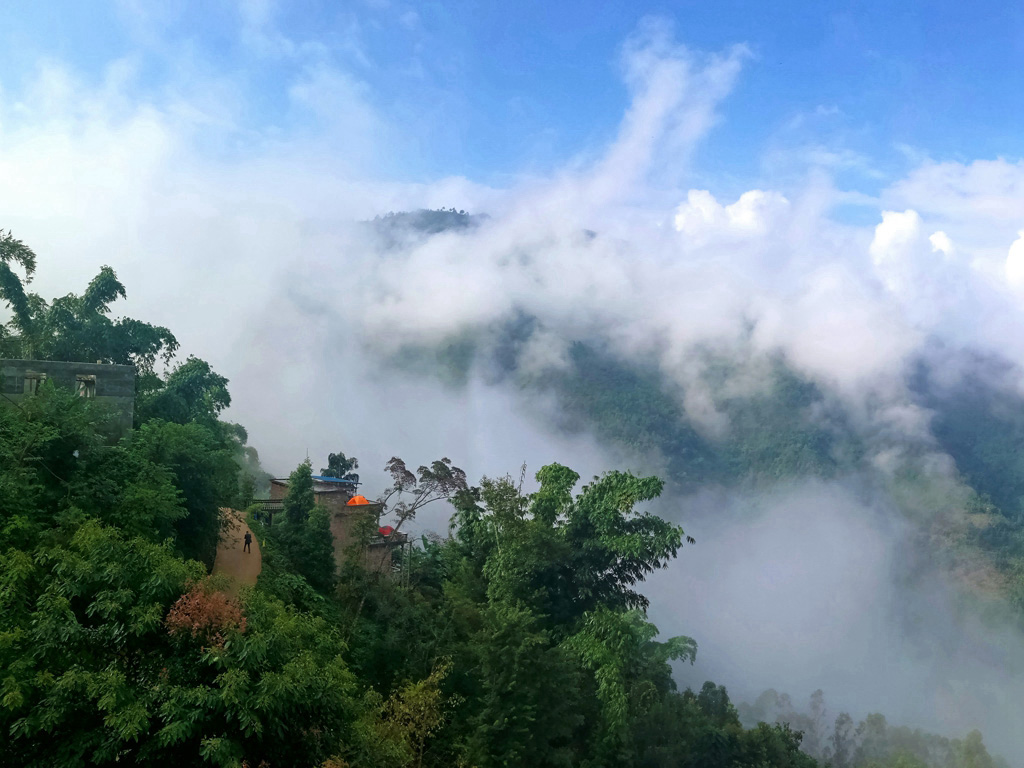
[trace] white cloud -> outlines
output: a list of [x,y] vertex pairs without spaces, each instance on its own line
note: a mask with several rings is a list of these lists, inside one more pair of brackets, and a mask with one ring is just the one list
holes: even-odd
[[947,257],[953,256],[954,252],[954,246],[952,241],[946,233],[941,231],[938,231],[929,236],[929,242],[931,243],[933,251],[940,252]]
[[902,213],[887,211],[882,212],[882,222],[875,228],[875,235],[869,250],[876,267],[882,267],[902,257],[905,252],[918,241],[921,235],[921,220],[916,211],[908,210]]
[[979,160],[968,163],[927,161],[890,186],[882,196],[886,204],[895,207],[912,207],[958,242],[970,243],[977,259],[1002,261],[1006,246],[1024,221],[1024,161],[1014,163],[1003,159]]
[[[463,391],[381,370],[380,361],[409,341],[430,344],[481,331],[524,313],[543,329],[522,344],[523,369],[536,374],[566,365],[569,341],[600,338],[621,358],[655,363],[678,388],[683,406],[712,434],[729,429],[702,380],[702,352],[711,349],[736,357],[740,371],[725,385],[729,392],[755,391],[767,359],[779,355],[865,416],[859,427],[873,436],[875,466],[893,473],[910,460],[900,441],[928,446],[927,414],[908,403],[905,371],[929,337],[998,352],[1024,365],[1024,301],[1008,288],[1024,289],[1024,166],[995,160],[964,165],[927,163],[883,193],[878,226],[843,226],[828,216],[837,201],[873,202],[835,189],[826,175],[783,190],[758,187],[722,203],[708,189],[692,189],[688,166],[749,54],[742,47],[706,57],[676,45],[665,28],[650,24],[623,48],[623,69],[633,98],[616,138],[592,163],[572,162],[558,172],[497,190],[459,176],[418,183],[393,182],[378,168],[401,144],[401,131],[374,107],[374,96],[350,70],[322,63],[312,51],[288,90],[302,129],[247,127],[244,106],[230,100],[230,81],[187,79],[140,99],[131,57],[113,64],[101,85],[91,87],[57,64],[46,64],[27,88],[0,92],[0,222],[36,248],[41,262],[36,286],[46,297],[80,289],[103,263],[114,265],[129,289],[126,313],[170,326],[188,351],[208,358],[232,380],[233,416],[245,424],[274,471],[284,472],[302,455],[357,450],[369,474],[397,449],[415,461],[443,454],[466,458],[471,473],[502,472],[526,461],[570,460],[587,474],[609,466],[608,454],[585,440],[555,436],[529,419],[541,405],[472,377]],[[452,205],[494,215],[482,228],[464,235],[447,234],[382,254],[352,221],[393,210]],[[272,7],[248,5],[250,31],[283,57],[293,49],[273,37]],[[921,450],[916,460],[939,475],[950,471],[946,457]],[[209,151],[238,141],[240,152]]]
[[1006,274],[1006,278],[1011,287],[1018,290],[1024,289],[1024,230],[1020,230],[1018,238],[1011,245],[1008,252],[1005,266]]
[[628,198],[652,173],[669,182],[684,178],[693,149],[715,123],[717,105],[731,90],[749,51],[743,46],[736,46],[724,53],[702,59],[674,41],[670,25],[659,19],[647,19],[623,47],[622,63],[626,81],[632,93],[632,102],[623,119],[618,136],[587,180],[585,190],[591,204]]
[[305,69],[289,88],[288,95],[294,104],[315,117],[322,134],[313,138],[322,142],[325,138],[333,145],[328,148],[334,162],[341,161],[344,168],[366,170],[379,166],[381,160],[380,153],[387,150],[389,126],[370,104],[369,90],[365,84],[343,70],[328,65],[315,65]]
[[[795,367],[852,398],[884,392],[896,402],[906,362],[928,334],[950,332],[957,342],[1006,349],[1004,326],[1020,314],[972,262],[972,241],[940,232],[915,209],[884,212],[874,233],[829,221],[827,208],[842,195],[817,179],[790,194],[754,188],[723,204],[708,190],[690,190],[672,215],[649,190],[666,166],[685,174],[686,161],[715,121],[716,106],[727,93],[747,53],[739,48],[718,56],[700,56],[673,43],[665,28],[651,24],[624,46],[623,65],[634,99],[615,141],[595,161],[499,191],[457,177],[420,185],[373,181],[373,168],[396,134],[369,102],[373,94],[347,71],[318,64],[303,68],[289,90],[295,105],[316,114],[318,127],[289,134],[245,134],[250,151],[233,159],[212,160],[197,148],[214,137],[235,136],[244,120],[232,112],[217,116],[180,95],[142,102],[132,98],[131,63],[112,68],[104,85],[91,91],[59,66],[47,66],[19,100],[2,102],[1,174],[0,201],[9,223],[44,255],[39,285],[56,293],[80,285],[107,260],[121,270],[134,299],[204,353],[239,357],[237,339],[203,336],[208,327],[231,328],[238,313],[263,313],[263,302],[276,295],[275,319],[289,312],[308,319],[311,341],[293,353],[318,355],[316,340],[334,323],[376,355],[410,342],[433,343],[469,330],[486,329],[520,312],[538,317],[547,335],[527,342],[527,357],[535,367],[564,365],[564,343],[575,338],[604,337],[620,356],[654,358],[684,389],[685,406],[713,432],[724,428],[701,384],[697,348],[735,349],[736,340],[750,333],[749,357],[783,354]],[[495,218],[474,234],[438,236],[403,252],[379,256],[346,226],[352,220],[424,205],[489,210]],[[215,298],[242,288],[253,304],[227,307]],[[261,28],[270,23],[266,6],[253,6],[250,23]],[[250,338],[243,347],[264,359],[278,354]],[[203,307],[184,312],[175,297],[191,293]],[[48,258],[60,262],[66,275],[47,270]],[[238,407],[248,400],[241,384]],[[1024,349],[1007,351],[1024,361]]]
[[791,294],[760,302],[760,321],[755,330],[755,339],[763,351],[782,350],[798,369],[856,399],[868,393],[876,393],[880,386],[887,396],[894,380],[902,376],[904,364],[921,339],[906,323],[896,307],[879,296],[864,279],[842,264],[832,264],[816,270],[797,285]]
[[789,201],[779,193],[754,190],[743,193],[735,203],[723,207],[707,190],[692,190],[688,193],[687,201],[677,209],[674,221],[677,230],[695,241],[702,241],[715,234],[720,235],[727,233],[743,237],[752,237],[766,234],[769,228],[778,219],[788,215]]

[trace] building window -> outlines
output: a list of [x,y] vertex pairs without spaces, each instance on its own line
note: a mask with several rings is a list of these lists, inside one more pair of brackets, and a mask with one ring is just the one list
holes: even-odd
[[77,375],[77,393],[80,397],[89,398],[95,398],[96,394],[96,375]]
[[42,383],[46,378],[46,373],[26,372],[24,376],[24,385],[23,392],[27,395],[33,395],[37,394]]

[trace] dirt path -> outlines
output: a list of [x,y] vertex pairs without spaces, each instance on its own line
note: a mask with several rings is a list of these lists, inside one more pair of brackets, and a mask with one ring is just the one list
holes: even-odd
[[257,538],[253,534],[250,552],[243,552],[245,532],[252,532],[245,522],[243,513],[236,510],[224,508],[220,510],[228,519],[227,526],[222,532],[217,551],[213,571],[214,575],[222,573],[232,577],[238,586],[255,584],[262,568],[262,559]]

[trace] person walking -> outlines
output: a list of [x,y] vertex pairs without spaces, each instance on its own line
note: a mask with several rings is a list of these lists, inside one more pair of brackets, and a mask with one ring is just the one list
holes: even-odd
[[252,535],[250,531],[246,531],[244,538],[244,542],[243,551],[251,553],[251,549]]

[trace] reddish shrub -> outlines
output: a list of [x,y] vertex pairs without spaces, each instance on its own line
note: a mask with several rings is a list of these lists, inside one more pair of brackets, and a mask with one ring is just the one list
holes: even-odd
[[228,634],[233,631],[244,632],[246,627],[246,619],[237,601],[223,592],[209,590],[202,584],[196,584],[176,601],[168,613],[165,622],[169,635],[176,637],[189,636],[202,642],[204,646],[221,647]]

